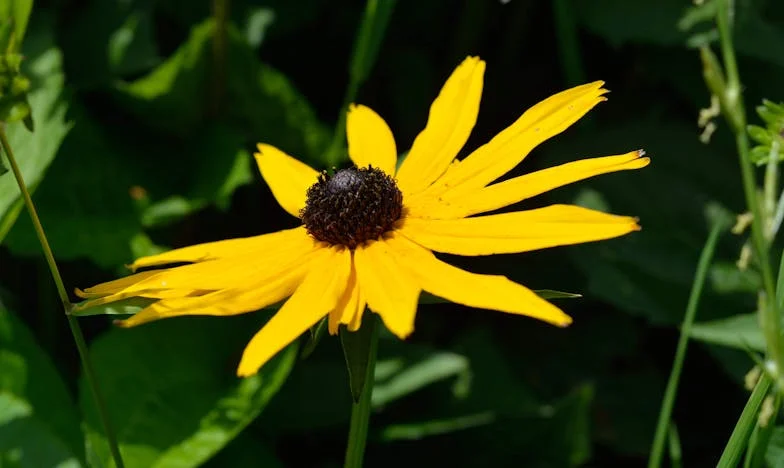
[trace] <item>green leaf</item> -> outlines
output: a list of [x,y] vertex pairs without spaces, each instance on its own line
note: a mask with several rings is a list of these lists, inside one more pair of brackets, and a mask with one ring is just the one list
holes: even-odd
[[[251,180],[251,158],[243,148],[242,138],[224,125],[213,125],[185,143],[111,132],[90,117],[85,108],[78,106],[72,112],[79,123],[65,140],[57,159],[34,197],[39,214],[45,226],[51,247],[60,259],[75,259],[85,257],[106,268],[129,263],[136,257],[142,228],[160,226],[180,219],[213,203],[222,208],[227,208],[235,188]],[[23,218],[8,236],[7,244],[17,255],[38,255],[39,250],[30,221]],[[176,172],[165,169],[169,164],[182,165],[187,171]]]
[[565,292],[561,291],[546,289],[541,290],[533,290],[537,295],[544,299],[562,299],[579,298],[583,296],[581,294]]
[[78,460],[84,456],[81,440],[80,421],[73,401],[62,379],[47,355],[38,345],[29,331],[19,319],[0,305],[0,461],[4,454],[21,451],[20,466],[57,466],[57,464],[42,463],[43,460],[62,462],[64,466],[79,466]]
[[373,407],[381,407],[406,396],[436,382],[452,378],[456,378],[465,382],[470,379],[469,361],[463,356],[449,352],[432,352],[427,354],[410,356],[406,359],[398,357],[378,361],[375,374],[376,381],[372,398]]
[[213,22],[209,20],[192,29],[188,39],[174,54],[145,76],[129,83],[118,83],[119,98],[133,111],[143,115],[147,124],[172,131],[182,133],[204,120],[207,108],[206,99],[197,99],[198,95],[205,98],[207,94],[210,42],[214,28]]
[[33,0],[11,0],[0,3],[0,24],[10,19],[13,24],[14,43],[18,49],[18,45],[23,43],[26,30],[30,15],[32,11]]
[[[560,137],[542,159],[547,168],[569,160],[576,154],[595,156],[612,153],[610,148],[634,148],[645,142],[647,152],[656,156],[655,164],[640,170],[600,176],[548,194],[548,202],[573,203],[581,200],[581,192],[592,191],[602,195],[605,210],[611,213],[625,213],[639,217],[642,231],[611,240],[571,247],[567,250],[588,284],[579,288],[587,295],[600,298],[628,313],[641,315],[652,323],[674,325],[680,323],[683,306],[687,301],[699,250],[703,244],[707,227],[705,207],[710,204],[723,207],[736,206],[742,202],[742,188],[737,175],[737,168],[724,158],[716,158],[714,150],[700,143],[689,126],[679,122],[663,124],[650,118],[608,129]],[[704,294],[700,315],[705,320],[724,317],[739,310],[747,310],[754,305],[745,294],[727,294],[734,288],[737,293],[755,280],[753,274],[739,274],[731,279],[729,269],[712,268],[709,286]],[[717,251],[717,259],[737,259],[737,248],[721,244]],[[710,166],[710,173],[698,168]]]
[[684,32],[677,30],[676,25],[684,10],[688,6],[679,0],[637,0],[633,2],[622,0],[596,0],[589,2],[573,2],[577,15],[577,21],[593,33],[599,35],[615,47],[631,42],[661,45],[677,45],[682,43],[686,36]]
[[750,314],[742,314],[723,319],[693,324],[690,336],[695,339],[709,343],[746,350],[748,349],[765,352],[765,341],[759,325],[757,313]]
[[765,456],[765,458],[770,468],[784,468],[784,426],[778,426],[774,428]]
[[[23,52],[27,58],[23,63],[23,71],[33,82],[32,90],[29,94],[29,101],[37,123],[35,132],[28,131],[22,122],[15,122],[7,125],[6,132],[28,189],[34,190],[41,181],[47,168],[54,158],[62,141],[68,132],[71,125],[65,122],[66,103],[63,99],[63,75],[61,69],[61,53],[53,44],[51,27],[43,21],[31,24],[35,31],[25,42]],[[0,178],[0,243],[21,211],[13,207],[22,200],[15,178],[7,174]]]
[[[348,331],[345,327],[341,327],[339,333],[345,359],[349,376],[349,382],[351,394],[354,402],[359,402],[362,393],[365,387],[366,379],[369,374],[368,364],[368,360],[372,347],[376,346],[374,334],[379,332],[374,329],[378,326],[376,317],[371,315],[371,312],[366,311],[362,326],[355,332]],[[375,352],[374,348],[371,352]]]
[[[226,100],[227,118],[245,130],[247,138],[275,145],[300,158],[317,161],[316,155],[326,147],[329,136],[328,131],[316,117],[310,105],[283,74],[268,65],[259,63],[254,52],[241,32],[232,27],[228,29],[226,87]],[[212,38],[214,27],[212,20],[207,20],[192,29],[189,38],[173,55],[144,77],[117,86],[117,100],[151,127],[188,137],[206,121],[211,111],[209,107],[210,84],[212,79]]]
[[0,391],[0,466],[8,466],[24,468],[49,467],[66,468],[78,468],[82,466],[64,444],[43,425],[35,419],[33,408],[23,400],[16,397],[10,393]]
[[65,65],[70,85],[79,88],[103,88],[112,86],[117,77],[145,72],[160,61],[155,38],[155,26],[153,18],[153,9],[142,5],[148,2],[100,1],[86,4],[72,12],[60,26],[61,41],[65,54]]
[[[71,315],[79,317],[98,315],[132,315],[137,313],[147,306],[156,301],[155,300],[141,297],[134,297],[106,304],[104,304],[84,309],[74,310]],[[84,305],[87,301],[80,303]]]
[[[295,360],[296,345],[289,346],[263,367],[258,375],[243,380],[235,377],[238,360],[246,343],[260,326],[258,314],[228,318],[190,317],[186,319],[161,321],[130,329],[114,329],[98,338],[90,348],[96,374],[100,376],[109,414],[119,439],[120,449],[128,466],[161,467],[198,467],[220,450],[258,416],[285,380]],[[99,461],[106,466],[111,457],[87,386],[80,384],[80,399],[85,418],[88,445],[94,447]]]
[[[83,107],[75,106],[70,113],[78,123],[70,134],[64,140],[57,158],[33,197],[40,218],[45,228],[50,245],[57,257],[62,259],[89,258],[99,265],[108,268],[132,261],[129,241],[141,228],[136,208],[129,192],[138,179],[134,176],[138,171],[126,161],[133,161],[127,151],[112,145],[104,130],[90,118]],[[40,249],[29,217],[23,217],[9,233],[5,243],[17,255],[39,256]]]
[[483,413],[461,416],[440,420],[433,420],[424,422],[389,425],[383,429],[381,436],[385,441],[406,440],[417,440],[431,436],[448,434],[454,432],[490,424],[496,420],[495,415],[491,412],[483,412]]

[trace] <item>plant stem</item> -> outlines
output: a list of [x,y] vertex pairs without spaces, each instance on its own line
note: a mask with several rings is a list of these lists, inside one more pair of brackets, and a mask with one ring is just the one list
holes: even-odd
[[670,420],[677,392],[679,380],[686,354],[691,327],[694,321],[704,284],[715,249],[719,235],[723,227],[718,221],[713,227],[704,246],[699,260],[686,311],[681,328],[680,337],[677,346],[672,370],[667,385],[659,416],[653,444],[648,463],[648,468],[655,468],[660,467],[670,424]]
[[330,145],[325,154],[325,162],[328,167],[333,167],[342,162],[345,157],[344,144],[346,128],[346,118],[349,105],[355,101],[359,89],[369,75],[374,64],[389,21],[397,0],[367,0],[360,25],[356,36],[349,68],[349,81],[333,136]]
[[3,123],[0,123],[0,143],[6,154],[9,164],[18,184],[25,205],[31,218],[33,225],[54,282],[80,357],[85,375],[102,422],[112,456],[117,468],[123,468],[124,466],[119,450],[98,385],[89,356],[87,345],[76,318],[69,314],[72,307],[61,276],[42,226],[7,137]]
[[747,441],[751,432],[755,425],[756,419],[761,405],[764,399],[767,394],[772,382],[768,374],[763,371],[761,376],[747,402],[717,464],[717,468],[732,468],[736,467],[740,459]]
[[345,468],[358,468],[362,467],[367,437],[371,407],[378,342],[378,326],[376,317],[372,315],[368,326],[372,326],[370,345],[363,389],[359,401],[352,404],[352,408],[349,435],[344,465]]
[[753,216],[751,225],[752,243],[760,267],[763,285],[764,301],[761,310],[761,318],[766,344],[768,358],[773,360],[776,366],[776,376],[784,370],[784,349],[781,338],[781,326],[778,316],[778,308],[775,303],[775,284],[769,257],[769,252],[762,207],[759,202],[753,164],[750,157],[749,141],[746,131],[746,120],[744,104],[740,90],[740,82],[732,39],[730,20],[733,0],[720,0],[717,17],[723,60],[727,78],[725,94],[725,114],[733,128],[739,159],[742,179],[747,205]]

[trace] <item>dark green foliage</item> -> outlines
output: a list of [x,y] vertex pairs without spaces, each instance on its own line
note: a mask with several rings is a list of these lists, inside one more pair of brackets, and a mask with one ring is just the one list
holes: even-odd
[[[181,0],[40,0],[27,23],[25,1],[0,2],[0,55],[5,54],[10,23],[17,28],[18,73],[29,79],[29,89],[14,95],[15,117],[31,109],[35,132],[16,120],[5,127],[69,290],[129,274],[124,266],[139,256],[194,243],[270,232],[298,224],[278,206],[258,174],[252,157],[257,141],[272,144],[322,171],[346,154],[330,155],[331,138],[351,77],[364,81],[356,96],[387,119],[403,154],[426,122],[428,107],[451,70],[467,55],[481,55],[488,63],[482,108],[467,151],[485,143],[534,103],[567,87],[576,62],[580,77],[606,80],[610,98],[575,126],[534,151],[512,176],[578,159],[644,149],[653,161],[647,169],[600,176],[519,204],[524,209],[554,202],[578,204],[640,218],[643,231],[607,242],[509,256],[447,259],[471,271],[506,275],[557,301],[576,321],[565,331],[521,317],[473,310],[424,297],[412,339],[402,342],[381,331],[366,466],[639,466],[646,460],[697,258],[709,228],[707,206],[728,216],[746,210],[731,130],[717,117],[717,130],[708,144],[699,141],[698,112],[711,104],[696,46],[716,46],[713,1],[698,7],[682,0],[564,0],[576,30],[560,31],[549,2],[480,0],[383,4],[384,40],[372,30],[374,61],[351,65],[365,2],[232,0],[225,28],[211,17],[210,3]],[[247,381],[234,377],[243,347],[273,311],[232,318],[182,318],[125,330],[111,327],[112,317],[81,317],[127,467],[340,466],[353,394],[338,338],[325,334],[305,360],[293,344]],[[48,277],[41,266],[40,249],[11,173],[0,175],[0,467],[106,466],[109,449]],[[700,306],[674,412],[686,466],[714,466],[747,396],[741,377],[754,365],[745,352],[765,347],[754,313],[760,278],[753,267],[741,272],[735,264],[746,236],[727,235],[721,239]],[[758,163],[767,163],[773,141],[780,141],[784,48],[784,3],[773,1],[736,1],[736,38],[744,96],[749,112],[749,123]],[[784,431],[778,421],[766,456],[771,466],[783,465]],[[146,303],[135,299],[88,312],[121,315],[137,311]],[[0,113],[10,109],[4,100],[10,82],[0,81]],[[574,34],[576,45],[558,41]]]

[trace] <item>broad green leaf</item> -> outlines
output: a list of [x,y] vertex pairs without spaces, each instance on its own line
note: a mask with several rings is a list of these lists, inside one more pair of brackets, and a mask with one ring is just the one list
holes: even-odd
[[758,320],[758,313],[736,315],[725,319],[693,324],[690,336],[695,339],[713,344],[746,350],[765,351],[765,341]]
[[[461,341],[462,358],[470,363],[470,379],[457,378],[448,393],[436,392],[437,388],[445,389],[443,384],[421,392],[415,422],[403,419],[396,410],[404,407],[403,401],[389,405],[388,412],[396,415],[392,423],[381,430],[381,436],[388,441],[399,439],[420,439],[424,437],[449,434],[449,450],[441,454],[441,462],[448,465],[471,466],[502,466],[510,460],[525,460],[526,466],[577,466],[589,459],[591,440],[590,425],[594,391],[592,386],[580,386],[564,398],[545,404],[538,400],[512,371],[490,335],[484,332],[473,333]],[[368,459],[373,462],[371,450]]]
[[[21,451],[19,462],[22,466],[57,466],[49,463],[40,464],[43,460],[56,461],[64,466],[79,466],[78,460],[83,458],[83,446],[81,442],[80,420],[74,403],[61,377],[47,355],[38,345],[31,334],[20,320],[0,305],[0,460],[6,454]],[[40,450],[28,450],[40,443]]]
[[8,392],[0,391],[0,466],[7,466],[23,468],[51,467],[60,468],[78,468],[82,466],[65,445],[42,424],[35,418],[33,409],[28,403]]
[[712,287],[716,292],[721,294],[728,293],[754,293],[761,289],[761,278],[758,272],[750,269],[740,270],[735,263],[727,262],[715,262],[710,269],[708,279]]
[[119,83],[117,87],[121,101],[130,106],[131,110],[144,116],[147,124],[182,133],[204,120],[207,109],[210,47],[214,26],[211,19],[192,29],[188,40],[179,47],[176,52],[145,76],[129,83]]
[[[51,247],[58,258],[65,259],[88,257],[99,265],[109,268],[132,261],[129,240],[142,229],[130,190],[138,179],[133,175],[139,171],[128,164],[130,155],[111,144],[103,129],[91,119],[82,106],[75,106],[72,112],[76,123],[75,127],[65,139],[54,163],[33,197],[39,216],[44,227]],[[40,250],[29,217],[22,217],[6,238],[7,246],[18,255],[39,255]],[[82,287],[88,285],[72,285]]]
[[662,45],[678,45],[685,40],[686,34],[679,30],[676,26],[682,14],[689,5],[679,0],[637,0],[633,2],[622,0],[600,0],[588,2],[573,2],[578,22],[595,34],[599,35],[616,48],[628,42],[635,42]]
[[784,426],[777,426],[773,431],[765,456],[765,458],[770,468],[784,468]]
[[[582,193],[588,191],[600,194],[605,212],[638,216],[643,230],[616,239],[571,247],[568,251],[588,284],[579,289],[589,297],[600,298],[629,313],[641,315],[652,323],[677,325],[692,284],[698,254],[705,238],[707,227],[705,207],[710,204],[727,207],[742,203],[742,188],[730,155],[718,157],[712,147],[701,144],[687,124],[674,122],[664,124],[647,119],[605,130],[559,136],[542,158],[542,165],[548,167],[579,158],[607,155],[621,148],[630,150],[641,146],[655,158],[655,164],[640,170],[603,175],[565,187],[547,195],[549,201],[564,203],[580,202]],[[753,281],[753,275],[738,275],[735,285],[729,284],[729,275],[713,268],[701,305],[700,320],[708,320],[753,307],[753,298],[740,294],[729,295],[746,287],[740,281]],[[737,248],[722,244],[717,251],[717,259],[734,261],[738,256]],[[702,167],[711,167],[711,171],[703,171]]]
[[[268,65],[259,63],[255,53],[241,33],[232,27],[228,30],[225,106],[227,117],[246,131],[248,139],[273,144],[300,158],[313,160],[328,142],[328,131],[317,119],[310,105],[283,74]],[[171,56],[148,74],[134,81],[119,84],[116,91],[118,101],[150,126],[177,134],[187,135],[204,124],[211,115],[210,97],[213,92],[212,38],[214,27],[212,20],[207,20],[192,29],[188,40]]]
[[131,1],[98,1],[90,2],[72,13],[61,22],[61,41],[65,54],[65,68],[71,86],[90,89],[110,87],[117,77],[144,72],[160,62],[152,8],[144,7],[143,2]]
[[[109,414],[115,428],[123,457],[129,467],[198,467],[218,452],[258,416],[285,380],[294,362],[297,346],[290,346],[263,367],[258,375],[244,379],[235,378],[235,373],[243,347],[261,325],[258,313],[247,316],[224,318],[196,317],[161,321],[130,329],[114,329],[95,340],[90,350],[96,373],[100,376]],[[80,386],[80,399],[85,418],[88,445],[94,447],[100,462],[111,467],[108,449],[89,391],[82,382]]]
[[[23,176],[30,191],[35,189],[42,179],[46,170],[54,158],[63,139],[71,126],[65,121],[66,103],[63,99],[63,75],[61,69],[61,54],[52,41],[50,25],[43,18],[32,24],[32,31],[24,45],[23,52],[26,58],[23,64],[23,71],[33,82],[32,90],[29,94],[29,100],[36,123],[35,133],[28,131],[22,122],[15,122],[7,125],[6,132]],[[20,193],[15,179],[10,173],[0,176],[0,241],[1,242],[21,211],[16,207],[21,199]]]
[[[93,120],[84,107],[74,107],[77,125],[64,142],[58,157],[34,198],[41,219],[53,250],[58,257],[64,259],[88,258],[103,267],[110,268],[129,263],[139,254],[145,253],[140,243],[143,227],[154,227],[177,220],[212,203],[226,209],[235,189],[251,179],[251,157],[242,147],[242,139],[230,129],[221,125],[214,125],[185,143],[157,140],[153,137],[139,139],[133,135],[111,132]],[[38,255],[39,249],[29,219],[22,219],[8,236],[7,245],[17,254]],[[173,164],[188,169],[175,171],[166,170]]]

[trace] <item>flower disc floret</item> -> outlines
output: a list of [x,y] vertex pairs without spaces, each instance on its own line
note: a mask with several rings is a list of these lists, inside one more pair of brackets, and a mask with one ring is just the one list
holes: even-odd
[[392,229],[395,222],[402,216],[402,193],[393,178],[379,169],[370,166],[366,168],[355,168],[342,169],[331,175],[326,172],[320,174],[317,182],[308,189],[306,204],[300,214],[308,233],[316,239],[334,245],[342,245],[352,249],[367,241],[377,239],[384,233]]

